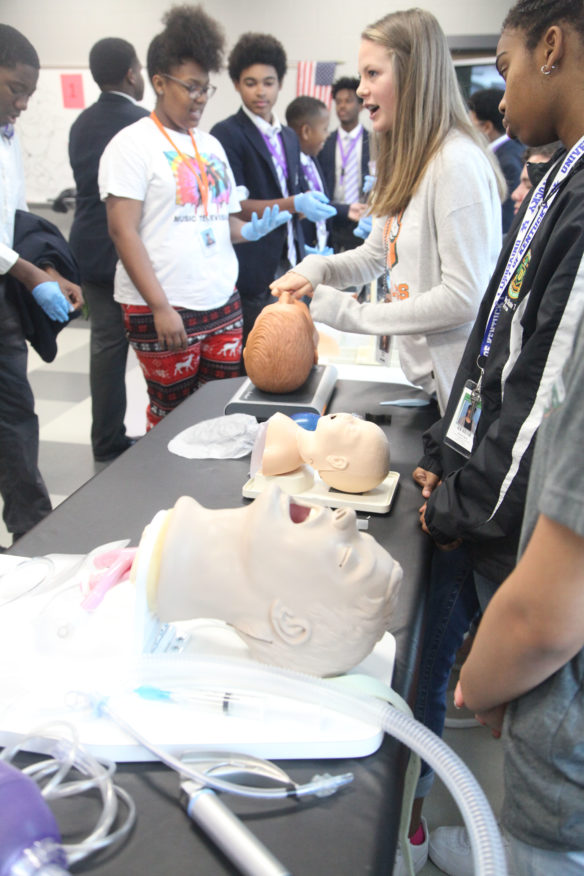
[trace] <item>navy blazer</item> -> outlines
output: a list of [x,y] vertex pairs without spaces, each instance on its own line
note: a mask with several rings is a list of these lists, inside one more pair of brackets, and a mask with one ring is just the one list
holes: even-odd
[[100,158],[107,144],[120,130],[150,113],[122,95],[102,91],[98,101],[82,112],[71,127],[69,138],[69,158],[75,180],[77,192],[75,213],[69,239],[70,245],[79,265],[82,281],[108,284],[112,283],[118,257],[108,233],[105,203],[100,200],[98,186],[98,171]]
[[[324,176],[326,186],[332,197],[334,197],[336,170],[336,153],[337,131],[335,129],[328,137],[318,157]],[[369,132],[363,127],[361,155],[361,171],[360,188],[361,190],[365,175],[369,173],[370,150],[369,145]],[[348,219],[349,204],[339,203],[333,200],[333,204],[337,210],[337,214],[333,219],[333,229],[345,227],[349,222],[353,228],[355,224]]]
[[525,147],[518,141],[509,139],[500,145],[495,152],[498,161],[506,181],[508,192],[508,196],[502,205],[502,228],[503,234],[507,233],[514,219],[514,204],[511,198],[512,193],[519,183],[520,176],[523,166],[523,155],[525,151]]
[[[210,133],[220,141],[224,148],[237,185],[244,185],[249,191],[249,199],[275,200],[283,197],[272,157],[259,130],[241,108],[237,113],[214,125]],[[238,289],[242,298],[270,301],[269,285],[274,279],[280,261],[287,253],[287,234],[285,224],[256,242],[235,245],[239,266]],[[300,151],[298,138],[292,129],[283,125],[281,133],[288,169],[287,183],[289,196],[300,192]],[[298,259],[304,256],[304,241],[297,214],[293,214],[293,220]]]

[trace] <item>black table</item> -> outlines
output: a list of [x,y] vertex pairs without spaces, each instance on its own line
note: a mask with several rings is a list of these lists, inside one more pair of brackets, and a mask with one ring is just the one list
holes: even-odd
[[[58,552],[85,553],[100,544],[127,536],[136,545],[144,527],[159,509],[172,507],[179,495],[190,494],[208,508],[234,507],[242,503],[241,488],[247,477],[249,460],[188,460],[167,452],[168,441],[189,425],[219,415],[241,381],[227,380],[205,385],[140,441],[60,505],[50,516],[20,540],[12,552],[26,557]],[[281,762],[296,781],[305,782],[316,773],[353,771],[354,782],[330,798],[320,800],[268,802],[224,796],[228,805],[296,876],[390,873],[395,849],[407,752],[388,736],[377,753],[359,759]],[[391,443],[391,468],[402,475],[390,514],[370,517],[369,532],[399,560],[404,569],[404,583],[392,627],[397,646],[393,685],[398,694],[412,702],[428,580],[429,544],[418,525],[417,509],[421,503],[420,492],[411,479],[411,472],[421,453],[421,434],[438,415],[435,405],[413,408],[379,407],[380,400],[423,395],[402,386],[339,380],[327,411],[382,415],[391,412],[391,424],[385,427]],[[226,874],[238,872],[188,820],[178,805],[178,777],[159,764],[121,764],[116,779],[135,798],[139,821],[128,843],[76,866],[75,872],[96,872],[113,876],[147,874]]]

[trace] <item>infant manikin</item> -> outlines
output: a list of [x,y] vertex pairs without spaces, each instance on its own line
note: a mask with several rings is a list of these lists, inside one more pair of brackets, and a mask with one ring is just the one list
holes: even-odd
[[150,611],[165,623],[205,617],[223,620],[246,642],[253,658],[299,671],[324,676],[344,673],[364,659],[389,627],[402,571],[398,562],[369,535],[357,529],[355,511],[298,505],[273,484],[250,505],[233,509],[211,510],[189,497],[180,498],[161,524],[148,569],[148,602]]
[[294,471],[304,464],[310,465],[328,486],[346,493],[364,493],[379,485],[387,476],[390,470],[390,457],[389,442],[383,430],[377,425],[346,413],[330,414],[319,418],[314,431],[306,430],[284,414],[276,413],[267,422],[258,435],[252,456],[252,474],[256,470],[267,476],[283,475]]
[[263,308],[256,320],[247,340],[243,355],[247,375],[255,386],[262,391],[276,393],[285,393],[294,391],[304,384],[314,364],[318,362],[317,346],[318,342],[318,335],[307,307],[304,303],[291,297],[290,293],[284,292],[276,302]]

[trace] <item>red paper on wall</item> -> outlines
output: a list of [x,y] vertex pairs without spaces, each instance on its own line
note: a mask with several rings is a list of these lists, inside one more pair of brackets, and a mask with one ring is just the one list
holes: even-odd
[[84,109],[85,106],[82,74],[61,74],[61,83],[63,99],[63,104],[64,108]]

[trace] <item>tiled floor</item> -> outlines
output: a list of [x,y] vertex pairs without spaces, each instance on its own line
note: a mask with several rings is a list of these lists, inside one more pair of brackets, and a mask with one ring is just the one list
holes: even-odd
[[[81,318],[77,318],[58,335],[58,355],[52,363],[45,363],[33,350],[29,352],[29,378],[35,397],[35,405],[40,427],[39,467],[47,485],[54,507],[70,495],[106,465],[94,461],[90,444],[91,406],[89,383],[89,325]],[[147,397],[143,376],[133,353],[129,350],[126,377],[128,404],[126,419],[127,433],[134,436],[144,434]],[[11,539],[0,519],[0,544],[6,546],[11,543]]]

